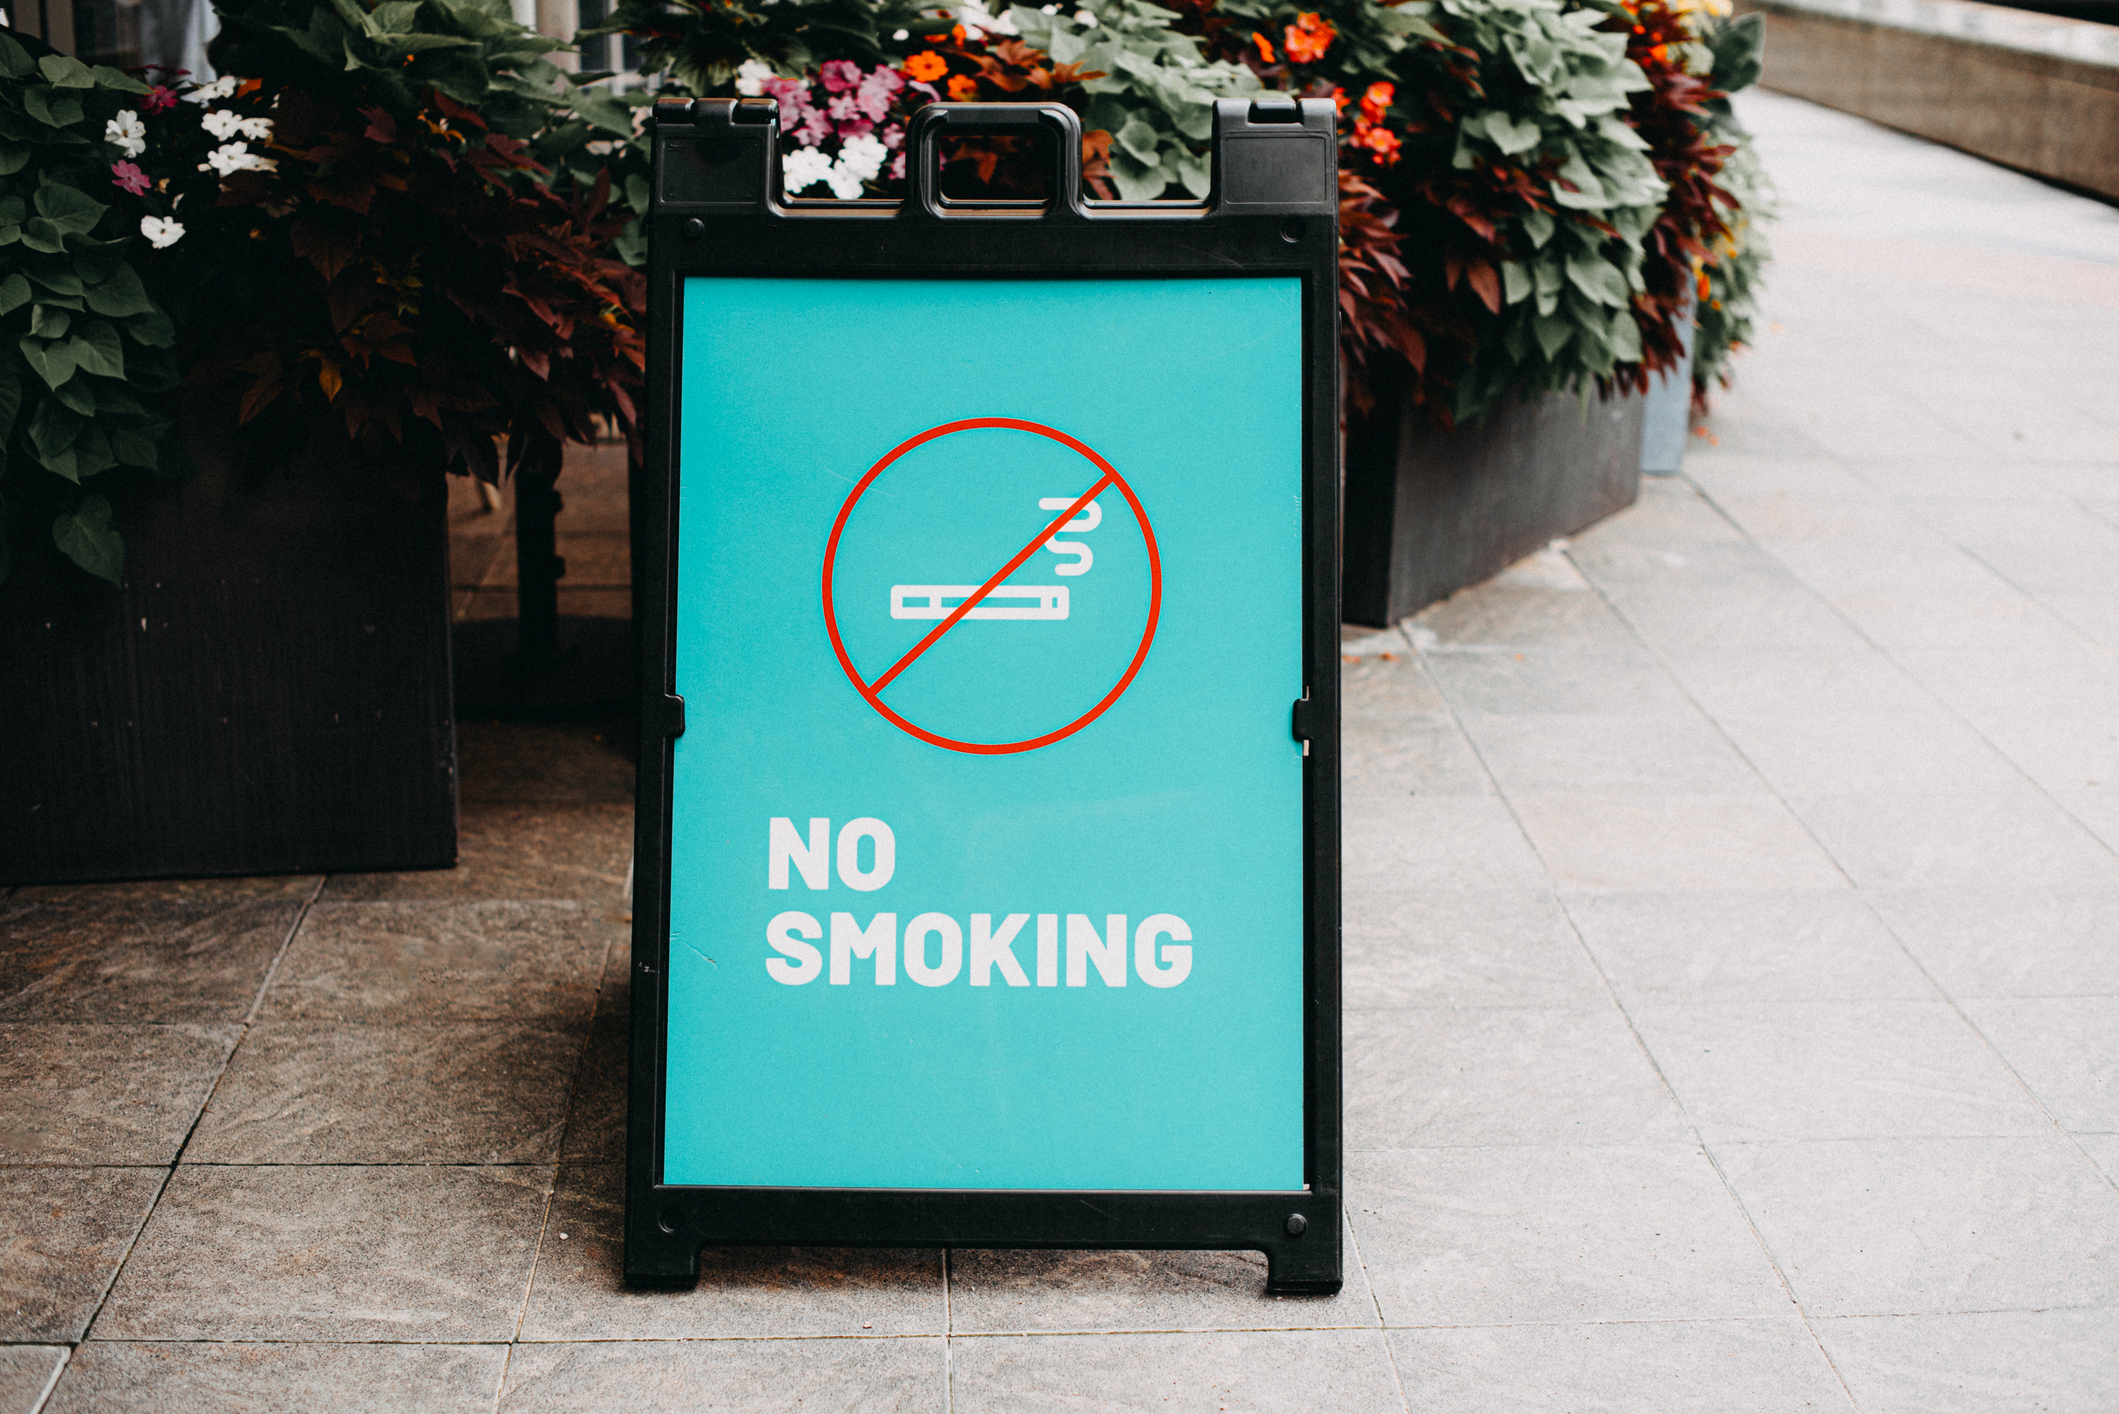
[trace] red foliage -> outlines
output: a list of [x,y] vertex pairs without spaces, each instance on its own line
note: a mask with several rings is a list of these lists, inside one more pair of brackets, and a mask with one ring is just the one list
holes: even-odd
[[407,123],[376,107],[349,112],[291,88],[255,94],[256,111],[274,118],[273,171],[239,171],[224,182],[218,204],[229,219],[248,222],[256,285],[273,296],[192,371],[193,382],[241,381],[239,419],[329,406],[357,445],[379,461],[434,462],[496,482],[501,473],[496,440],[509,439],[508,462],[555,455],[559,441],[593,441],[604,418],[632,437],[644,361],[645,278],[610,254],[631,213],[610,207],[607,174],[590,189],[553,190],[521,141],[489,129],[477,113],[438,93]]

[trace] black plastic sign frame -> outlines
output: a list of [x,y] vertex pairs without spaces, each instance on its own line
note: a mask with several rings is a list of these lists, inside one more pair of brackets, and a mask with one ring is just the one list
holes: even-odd
[[[1342,1286],[1337,261],[1336,138],[1330,101],[1280,99],[1216,104],[1210,194],[1205,203],[1105,203],[1082,198],[1079,119],[1060,104],[932,104],[917,114],[906,139],[910,196],[905,202],[782,201],[777,108],[771,101],[662,102],[654,115],[645,458],[634,488],[636,605],[641,683],[625,1255],[625,1279],[635,1287],[683,1288],[697,1283],[701,1248],[720,1245],[1257,1250],[1267,1256],[1272,1293],[1332,1293]],[[1298,277],[1302,288],[1302,700],[1292,703],[1290,729],[1303,744],[1303,1189],[1293,1191],[1121,1191],[692,1186],[664,1184],[674,740],[685,732],[714,733],[717,723],[676,696],[675,588],[677,581],[683,281],[700,276],[990,279]],[[941,137],[1040,130],[1049,135],[1059,166],[1050,202],[965,205],[942,195],[938,154]],[[712,813],[711,799],[684,808]]]

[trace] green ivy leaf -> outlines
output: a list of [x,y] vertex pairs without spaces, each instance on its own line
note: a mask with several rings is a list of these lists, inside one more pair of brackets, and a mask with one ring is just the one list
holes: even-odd
[[144,95],[152,91],[151,86],[118,69],[103,65],[95,65],[91,71],[98,86],[105,89]]
[[1570,258],[1566,268],[1569,281],[1586,296],[1601,304],[1623,308],[1627,303],[1627,284],[1624,274],[1615,266],[1605,261],[1593,259],[1587,260]]
[[59,226],[46,218],[36,217],[24,222],[20,228],[20,241],[31,250],[49,254],[64,253],[64,233]]
[[70,96],[57,94],[55,90],[39,87],[28,87],[22,91],[22,105],[25,112],[47,126],[54,128],[65,128],[81,121],[84,113],[78,101]]
[[90,320],[74,330],[70,341],[77,366],[86,373],[121,379],[125,377],[123,355],[117,332],[109,323],[99,320]]
[[121,464],[156,470],[158,466],[158,453],[154,440],[137,432],[113,428],[109,436],[113,453]]
[[71,324],[70,314],[47,303],[39,303],[33,308],[30,334],[42,339],[58,339],[65,336]]
[[35,63],[25,48],[4,33],[0,33],[0,73],[11,79],[24,79],[35,72]]
[[15,144],[0,145],[0,175],[11,175],[21,170],[28,162],[31,153],[27,147]]
[[83,292],[88,309],[114,319],[155,311],[156,307],[149,297],[137,272],[128,265],[120,264],[100,283],[87,286]]
[[109,208],[72,187],[46,180],[39,188],[33,201],[38,212],[62,230],[72,234],[87,235],[92,231]]
[[33,267],[27,273],[41,286],[62,295],[79,296],[83,293],[83,283],[80,275],[67,268]]
[[4,449],[20,409],[21,391],[19,379],[12,361],[0,361],[0,449]]
[[83,570],[116,585],[120,585],[124,554],[122,535],[111,525],[111,506],[100,494],[85,496],[79,510],[54,517],[52,532],[58,548]]
[[74,376],[76,369],[73,348],[70,342],[59,340],[46,341],[25,335],[18,343],[26,361],[54,391]]
[[50,54],[38,59],[38,69],[54,87],[87,89],[95,87],[95,77],[90,67],[77,59],[61,54]]
[[84,421],[80,416],[47,399],[40,404],[27,429],[28,438],[39,460],[47,469],[70,480],[78,480],[74,449]]
[[170,317],[158,308],[151,308],[147,312],[129,317],[125,324],[126,334],[145,347],[166,349],[174,346],[175,330]]
[[0,281],[0,317],[10,313],[31,300],[32,295],[28,281],[22,273],[17,272]]
[[62,406],[85,417],[95,417],[99,410],[97,398],[91,388],[88,379],[83,377],[74,377],[53,391],[53,395]]

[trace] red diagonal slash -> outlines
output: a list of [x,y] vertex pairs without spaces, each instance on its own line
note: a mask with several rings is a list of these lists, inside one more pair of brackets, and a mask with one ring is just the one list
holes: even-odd
[[1062,527],[1112,484],[1114,474],[1107,472],[1088,491],[1084,493],[961,604],[929,632],[889,669],[870,685],[872,691],[879,693],[907,668],[969,614],[978,604],[1018,569],[1048,540],[1058,533]]

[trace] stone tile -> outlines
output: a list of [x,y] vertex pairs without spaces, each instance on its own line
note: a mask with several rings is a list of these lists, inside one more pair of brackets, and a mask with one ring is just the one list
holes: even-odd
[[0,1169],[0,1316],[0,1342],[78,1341],[160,1190],[167,1171],[156,1168],[71,1168],[15,1167]]
[[1777,1001],[1935,998],[1935,988],[1856,893],[1843,889],[1570,894],[1566,909],[1621,1000],[1630,1007],[1661,1002]]
[[1695,572],[1644,587],[1607,586],[1618,609],[1638,637],[1652,648],[1672,655],[1717,651],[1753,653],[1857,653],[1867,643],[1831,606],[1778,565],[1751,576],[1735,577],[1722,565],[1709,560]]
[[527,1285],[554,1171],[547,1167],[184,1167],[177,1169],[97,1321],[100,1339],[275,1341],[497,1341],[512,1337]]
[[1894,657],[1906,670],[1975,723],[2005,734],[2013,724],[2037,721],[2110,717],[2119,698],[2119,657],[2086,642],[2075,650],[2013,651],[2003,648],[1986,651],[1899,651]]
[[1605,987],[1549,889],[1429,890],[1398,894],[1365,894],[1348,900],[1342,915],[1342,996],[1346,1009],[1419,1006],[1539,1006],[1598,1005],[1606,999]]
[[570,1091],[586,1038],[582,1032],[522,1028],[492,1023],[417,1023],[380,1026],[332,1022],[259,1022],[245,1036],[185,1153],[187,1164],[456,1164],[549,1162],[557,1156]]
[[497,1414],[624,1410],[631,1414],[748,1414],[797,1410],[819,1414],[928,1414],[949,1404],[949,1361],[943,1339],[792,1339],[520,1345],[512,1352]]
[[520,1337],[524,1341],[647,1340],[801,1336],[897,1336],[945,1333],[948,1322],[940,1252],[878,1249],[776,1248],[705,1249],[701,1255],[701,1282],[691,1292],[633,1291],[623,1286],[623,1170],[615,1165],[564,1168],[546,1229]]
[[2022,996],[2119,995],[2119,889],[1997,887],[1875,890],[1864,894],[1882,919],[1947,993],[1958,998]]
[[1348,1155],[1348,1184],[1353,1223],[1386,1326],[1697,1319],[1788,1315],[1794,1311],[1768,1260],[1706,1156],[1692,1146],[1656,1148],[1441,1149]]
[[2095,998],[1977,999],[1964,1003],[1967,1014],[2062,1128],[2078,1132],[2119,1133],[2119,996]]
[[1865,590],[1831,593],[1828,601],[1879,646],[1893,653],[1960,649],[1968,643],[2006,643],[2019,648],[2061,651],[2077,650],[2087,642],[2083,632],[2047,604],[2011,588],[1977,591],[1939,591],[1904,582]]
[[1885,494],[1863,477],[1858,477],[1833,459],[1822,457],[1751,455],[1716,449],[1701,449],[1696,443],[1687,458],[1685,474],[1716,506],[1724,506],[1734,497],[1790,496],[1849,499]]
[[513,723],[457,722],[460,792],[465,804],[526,803],[632,803],[634,771],[629,740],[619,722]]
[[53,897],[25,889],[0,904],[0,1021],[135,1023],[239,1021],[244,1018],[298,915],[301,902],[220,897],[141,898],[103,890],[53,891]]
[[623,929],[581,903],[488,901],[317,904],[291,945],[259,1014],[266,1019],[327,1019],[373,1021],[506,1020],[533,1026],[571,1027],[588,1020],[606,951]]
[[0,1164],[165,1164],[173,1162],[235,1040],[238,1027],[186,1025],[0,1025]]
[[[2054,498],[1998,504],[1936,501],[1923,504],[1923,517],[2021,588],[2062,592],[2111,592],[2119,587],[2119,529],[2069,500]],[[2107,441],[2119,443],[2108,432]]]
[[1700,716],[1487,715],[1466,713],[1462,723],[1482,761],[1506,795],[1765,795],[1766,785],[1710,721]]
[[1864,1414],[2100,1414],[2119,1407],[2119,1364],[2111,1356],[2119,1346],[2119,1310],[2024,1311],[1822,1320],[1813,1323],[1818,1337]]
[[1937,700],[1912,677],[1877,650],[1864,646],[1844,651],[1809,649],[1780,652],[1734,651],[1718,648],[1673,654],[1669,660],[1672,671],[1715,720],[1772,715],[1786,720],[1863,714],[1914,715],[1933,714]]
[[1419,714],[1447,714],[1448,706],[1402,636],[1395,631],[1388,632],[1393,648],[1384,653],[1361,656],[1357,662],[1341,662],[1342,719],[1349,724],[1358,721],[1400,721]]
[[1342,793],[1345,798],[1457,795],[1490,796],[1496,794],[1492,781],[1454,720],[1419,718],[1397,723],[1347,721],[1344,725],[1341,767]]
[[1534,649],[1521,652],[1432,654],[1426,660],[1445,694],[1460,712],[1493,715],[1516,714],[1695,718],[1699,714],[1676,679],[1645,653],[1586,652],[1561,649]]
[[1867,458],[1848,463],[1849,473],[1877,494],[1921,500],[1959,498],[1978,501],[2049,499],[2063,494],[2049,473],[2055,466],[1984,458],[1959,461],[1903,458]]
[[55,1375],[69,1353],[64,1347],[25,1345],[0,1347],[0,1414],[36,1414]]
[[1616,648],[1625,652],[1639,647],[1628,627],[1562,556],[1545,551],[1532,560],[1557,562],[1543,584],[1517,570],[1462,591],[1421,611],[1410,623],[1431,633],[1442,646],[1555,647],[1573,649]]
[[1517,797],[1510,802],[1556,883],[1564,888],[1632,890],[1759,888],[1827,888],[1844,882],[1844,876],[1778,800],[1727,796],[1655,797],[1565,795]]
[[459,819],[457,866],[453,869],[387,874],[333,875],[321,896],[328,901],[400,899],[578,899],[615,907],[620,901],[633,848],[633,813],[629,804],[509,804],[471,803],[464,806]]
[[107,1410],[241,1410],[249,1414],[300,1414],[323,1409],[361,1414],[486,1414],[491,1409],[508,1353],[504,1345],[167,1343],[92,1341],[76,1351],[44,1414],[95,1414]]
[[950,1323],[953,1334],[1300,1329],[1372,1327],[1377,1324],[1376,1306],[1349,1243],[1345,1288],[1334,1297],[1266,1295],[1267,1263],[1256,1252],[955,1250],[949,1256]]
[[1810,1317],[2111,1305],[2119,1295],[2119,1196],[2073,1143],[2062,1137],[1909,1139],[1716,1145],[1716,1155]]
[[630,1036],[630,1020],[623,996],[614,1000],[607,991],[591,1030],[569,1101],[559,1158],[568,1163],[621,1163],[625,1160]]
[[2033,778],[2054,791],[2101,789],[2119,790],[2119,716],[2064,719],[2024,719],[1990,725],[1988,733],[1999,749]]
[[1730,1411],[1830,1411],[1851,1414],[1855,1407],[1801,1319],[1774,1319],[1537,1325],[1398,1331],[1389,1336],[1409,1405],[1425,1414],[1531,1414],[1726,1414]]
[[2109,1183],[2119,1187],[2119,1134],[2076,1135],[2077,1142],[2097,1165]]
[[2022,771],[1969,728],[1943,711],[1816,715],[1763,711],[1716,719],[1758,774],[1784,795],[1916,793],[1934,795],[2003,791],[2022,785]]
[[2010,789],[1951,795],[1839,794],[1789,797],[1789,805],[1857,885],[1866,888],[1932,887],[1987,879],[2001,885],[2049,884],[2070,885],[2119,884],[2119,858],[2042,793],[2025,783]]
[[1682,1118],[1618,1010],[1607,1001],[1599,1009],[1501,1008],[1353,1012],[1345,1018],[1346,1145],[1351,1150],[1458,1147],[1637,1145],[1686,1142],[1690,1137]]
[[2107,593],[2042,593],[2039,597],[2041,603],[2078,632],[2109,650],[2119,651],[2119,594]]
[[1859,1001],[1737,1002],[1636,1007],[1629,1014],[1702,1138],[1709,1144],[1768,1139],[1837,1139],[1927,1135],[2012,1135],[2049,1133],[2047,1122],[2009,1072],[1947,1002],[1866,999]]
[[1423,888],[1463,889],[1520,887],[1544,883],[1544,871],[1506,806],[1500,800],[1465,797],[1425,797],[1378,801],[1366,797],[1348,801],[1343,814],[1343,880],[1352,907],[1354,895]]
[[1034,1411],[1169,1411],[1173,1414],[1202,1414],[1229,1409],[1290,1414],[1326,1409],[1354,1414],[1399,1414],[1403,1409],[1380,1331],[1252,1331],[1205,1334],[1054,1335],[962,1338],[952,1341],[951,1410],[956,1414],[1030,1414]]

